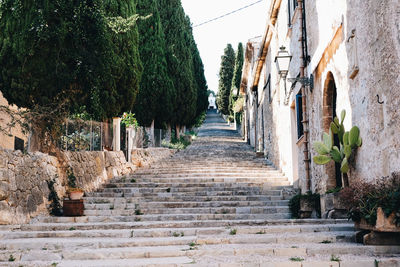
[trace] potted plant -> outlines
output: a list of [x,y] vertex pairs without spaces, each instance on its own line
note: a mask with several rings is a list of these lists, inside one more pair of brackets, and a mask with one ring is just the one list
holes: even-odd
[[392,173],[390,177],[383,177],[379,179],[374,183],[369,183],[362,181],[357,181],[347,188],[345,188],[340,192],[342,200],[349,210],[349,216],[355,223],[356,228],[362,230],[361,235],[358,239],[365,244],[384,245],[391,245],[396,244],[400,245],[400,172],[396,173]]
[[289,207],[292,217],[293,218],[298,219],[296,218],[301,218],[301,219],[314,217],[320,217],[320,195],[316,193],[311,193],[310,191],[305,194],[300,194],[300,193],[292,197],[289,202]]
[[323,193],[321,196],[321,206],[322,218],[327,218],[340,219],[347,218],[347,215],[348,211],[340,197],[340,192],[342,189],[341,187],[337,187],[332,189],[327,190],[324,195]]
[[76,178],[71,168],[67,170],[68,187],[67,192],[67,193],[70,200],[75,200],[82,199],[82,198],[84,194],[84,190],[76,186]]

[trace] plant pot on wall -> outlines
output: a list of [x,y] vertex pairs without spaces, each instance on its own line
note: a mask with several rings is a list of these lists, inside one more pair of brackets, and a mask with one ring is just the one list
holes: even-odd
[[69,199],[72,200],[78,200],[83,198],[84,192],[82,189],[70,189],[70,191],[68,193]]
[[340,194],[340,192],[331,192],[333,193],[328,193],[321,195],[321,210],[322,216],[320,217],[327,219],[327,218],[332,219],[345,219],[349,217],[347,215],[348,211],[341,199]]
[[377,217],[375,225],[369,225],[365,219],[361,219],[359,222],[355,222],[355,228],[360,231],[356,235],[357,242],[363,243],[366,245],[400,245],[400,226],[396,225],[396,216],[393,211],[387,218],[385,215],[382,208],[378,206],[377,213]]

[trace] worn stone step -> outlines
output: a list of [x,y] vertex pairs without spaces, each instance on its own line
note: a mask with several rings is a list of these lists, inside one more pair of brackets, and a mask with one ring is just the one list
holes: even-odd
[[[123,216],[115,215],[111,216],[107,215],[103,216],[85,216],[80,218],[80,221],[85,222],[118,222],[141,221],[163,221],[178,220],[176,221],[187,220],[193,221],[200,220],[233,220],[270,219],[286,219],[290,218],[290,213],[276,213],[274,214],[158,214],[160,215],[154,214],[145,215]],[[41,222],[51,223],[54,222],[74,222],[74,217],[48,217],[38,220]]]
[[[38,261],[39,260],[31,261],[27,261],[19,262],[21,261],[10,262],[4,263],[0,262],[0,267],[7,266],[18,266],[31,267],[47,267],[51,266],[64,267],[75,267],[79,266],[92,267],[116,267],[114,266],[123,267],[142,267],[146,266],[150,267],[154,266],[161,267],[175,267],[193,263],[193,260],[187,257],[164,257],[162,258],[146,258],[136,259],[138,258],[130,259],[112,259],[90,260],[62,260],[44,261],[46,260]],[[40,259],[42,255],[38,254],[36,258]]]
[[87,216],[131,216],[140,211],[141,213],[146,214],[171,214],[169,215],[176,214],[266,214],[285,213],[289,213],[289,208],[286,206],[264,207],[260,206],[246,207],[236,207],[230,208],[226,207],[214,208],[169,208],[153,209],[144,208],[140,209],[140,207],[128,209],[119,209],[111,205],[108,210],[104,209],[91,209],[85,208],[84,214]]
[[166,202],[164,203],[173,202],[188,202],[205,203],[203,202],[215,203],[223,201],[264,201],[274,201],[285,200],[284,196],[227,196],[197,196],[194,198],[191,196],[185,196],[173,197],[165,195],[159,196],[161,195],[153,196],[152,198],[121,196],[124,194],[117,194],[120,196],[116,196],[113,194],[104,194],[106,195],[89,196],[85,197],[85,204],[87,199],[89,203],[112,203],[116,202],[137,203]]
[[251,177],[247,176],[243,177],[217,177],[211,176],[209,177],[201,177],[195,178],[191,177],[173,178],[163,178],[157,177],[151,178],[145,177],[141,177],[135,178],[140,182],[166,183],[198,183],[217,182],[222,183],[220,182],[228,183],[251,182],[255,182],[262,183],[268,185],[284,185],[289,186],[287,179],[276,178],[270,177]]
[[253,188],[274,189],[293,188],[290,186],[278,187],[268,187],[268,185],[262,182],[256,183],[258,182],[249,182],[227,183],[216,182],[198,183],[168,183],[140,182],[135,179],[132,183],[129,178],[122,182],[112,182],[104,185],[102,188],[131,188],[129,187],[137,188],[197,188],[203,190],[215,190],[219,188],[230,188],[234,189],[241,188]]
[[48,227],[38,231],[31,230],[29,231],[0,231],[0,237],[3,239],[34,238],[51,238],[58,237],[62,238],[67,237],[101,237],[124,238],[147,237],[177,237],[184,236],[229,235],[232,229],[236,230],[237,235],[244,234],[262,235],[267,234],[289,233],[294,234],[299,233],[322,232],[348,232],[353,233],[354,229],[353,225],[333,225],[330,224],[326,225],[278,226],[245,226],[221,227],[203,227],[191,228],[187,227],[179,228],[149,228],[145,227],[132,229],[131,227],[127,226],[121,229],[80,229],[80,227],[70,227],[69,229],[57,230]]
[[[109,236],[103,237],[91,237],[85,238],[81,236],[77,237],[62,237],[34,238],[8,239],[0,241],[0,250],[30,250],[39,248],[42,250],[54,250],[78,248],[89,248],[93,249],[102,248],[145,247],[148,246],[166,246],[187,245],[193,243],[200,245],[236,244],[305,244],[305,246],[309,244],[321,244],[315,249],[310,249],[308,255],[317,255],[323,245],[328,245],[326,251],[335,249],[339,251],[340,247],[336,242],[347,242],[351,239],[353,232],[321,232],[311,235],[308,233],[289,233],[283,234],[279,233],[271,234],[233,234],[226,233],[219,235],[178,236],[158,237],[113,237]],[[400,247],[396,250],[393,245],[394,253],[400,253]],[[366,246],[357,246],[362,250]],[[328,244],[321,243],[321,242],[332,242]],[[180,256],[178,255],[168,255],[171,256]]]
[[240,170],[237,172],[210,172],[198,173],[194,172],[178,173],[145,173],[141,174],[135,173],[129,176],[129,178],[149,178],[147,179],[156,178],[206,178],[210,177],[217,178],[242,178],[244,177],[255,178],[288,179],[280,173],[275,171],[269,171],[264,173],[258,172],[244,172]]
[[308,229],[307,227],[322,229],[319,227],[332,227],[332,225],[339,227],[351,227],[354,225],[348,223],[348,221],[344,219],[323,219],[325,220],[309,219],[296,220],[290,219],[258,220],[236,220],[232,221],[228,220],[209,220],[187,221],[171,221],[135,222],[88,222],[88,217],[67,217],[68,220],[64,221],[47,222],[49,217],[38,217],[30,224],[16,225],[11,228],[14,231],[18,230],[27,231],[37,231],[68,230],[72,227],[78,230],[109,229],[139,229],[144,228],[148,229],[157,228],[188,228],[199,227],[203,228],[210,227],[239,227],[241,226],[266,227],[271,230],[274,227],[291,227],[304,229]]
[[85,200],[85,209],[103,209],[107,210],[111,208],[118,209],[152,208],[193,208],[216,207],[247,207],[260,206],[264,207],[287,206],[289,201],[287,200],[265,201],[230,201],[208,202],[140,202],[137,204],[129,203],[126,201],[119,201],[112,198],[109,199],[87,198]]
[[166,197],[180,199],[187,197],[197,198],[199,196],[207,196],[211,197],[216,196],[246,196],[255,198],[259,197],[270,196],[281,196],[281,190],[270,190],[262,192],[253,192],[245,190],[237,191],[207,191],[185,192],[160,192],[150,193],[152,192],[145,193],[135,192],[135,189],[125,189],[127,190],[113,188],[109,192],[105,191],[86,193],[86,196],[93,196],[116,197],[140,197],[149,198],[155,200],[159,197]]

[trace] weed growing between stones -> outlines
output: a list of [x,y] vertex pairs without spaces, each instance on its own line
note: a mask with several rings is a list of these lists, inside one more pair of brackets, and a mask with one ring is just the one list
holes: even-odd
[[67,230],[72,231],[76,230],[76,228],[75,227],[71,227]]
[[267,233],[263,230],[256,232],[256,234],[265,234]]
[[130,182],[132,183],[136,183],[136,179],[131,179]]
[[9,261],[10,262],[14,262],[16,260],[12,254],[9,256],[8,262]]
[[62,209],[58,195],[54,188],[54,184],[56,183],[55,177],[54,179],[47,181],[46,181],[50,192],[48,198],[49,202],[50,200],[49,211],[50,215],[57,216],[62,216]]
[[328,244],[333,242],[329,240],[324,240],[320,242],[320,243],[324,244]]
[[143,215],[144,213],[140,211],[142,210],[139,209],[135,209],[135,215]]
[[300,262],[305,260],[304,259],[300,257],[292,257],[291,256],[290,261]]
[[334,256],[336,255],[331,255],[330,261],[334,261],[339,262],[341,261],[340,257]]
[[236,235],[237,231],[237,229],[231,229],[230,231],[230,235]]

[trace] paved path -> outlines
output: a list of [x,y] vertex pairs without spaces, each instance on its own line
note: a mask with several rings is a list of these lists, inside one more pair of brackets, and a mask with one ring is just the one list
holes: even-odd
[[375,258],[380,261],[379,266],[396,266],[400,260],[390,256],[398,256],[400,247],[361,246],[352,242],[353,226],[345,220],[289,220],[288,200],[292,189],[286,177],[256,156],[252,149],[215,113],[209,113],[197,139],[186,149],[148,168],[141,169],[130,177],[116,178],[96,192],[90,193],[85,197],[85,217],[42,217],[24,226],[0,226],[0,266],[230,266],[338,266],[339,262],[330,260],[340,258],[340,266],[375,266]]

